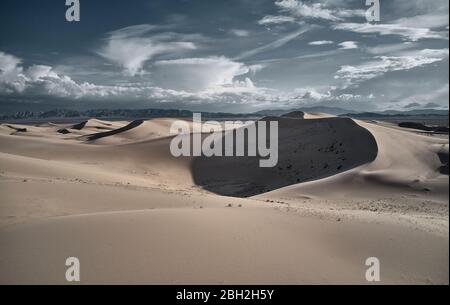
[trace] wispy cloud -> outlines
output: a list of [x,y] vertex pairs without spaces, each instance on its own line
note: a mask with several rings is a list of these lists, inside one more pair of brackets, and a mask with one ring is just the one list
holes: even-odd
[[[238,1],[232,6],[225,0],[218,0],[222,10],[213,12],[214,18],[207,18],[204,11],[212,8],[206,1],[190,7],[189,11],[182,10],[185,15],[173,14],[174,4],[162,3],[152,8],[152,13],[143,19],[136,18],[133,12],[142,8],[142,0],[132,6],[119,6],[111,9],[122,10],[122,18],[108,20],[107,27],[115,26],[117,30],[106,33],[101,31],[106,25],[92,28],[87,38],[80,41],[63,40],[47,45],[33,46],[29,37],[22,37],[30,46],[24,49],[14,36],[15,31],[23,32],[20,25],[6,21],[2,37],[5,50],[21,50],[15,55],[0,52],[0,97],[28,98],[37,102],[51,99],[65,101],[101,101],[112,105],[116,102],[133,106],[149,106],[164,103],[192,109],[191,104],[205,111],[228,108],[239,111],[235,106],[288,107],[311,103],[353,102],[352,106],[363,110],[416,103],[422,105],[420,98],[441,105],[446,94],[427,94],[448,84],[448,67],[443,64],[448,56],[448,0],[406,0],[382,1],[381,23],[367,24],[364,15],[366,8],[364,0],[304,0]],[[36,29],[25,30],[45,36],[48,42],[53,33],[36,24]],[[140,22],[151,22],[152,24],[132,25]],[[93,54],[81,50],[95,50]],[[417,85],[423,78],[427,81]],[[97,39],[94,45],[88,42]],[[74,51],[64,53],[69,48]]]
[[341,67],[339,71],[337,71],[335,78],[340,79],[344,81],[344,87],[352,86],[383,75],[384,74],[390,72],[408,70],[441,61],[449,57],[449,49],[426,49],[418,51],[405,53],[401,56],[380,56],[375,58],[375,60],[371,61],[355,66],[346,65]]
[[298,17],[303,17],[321,19],[336,21],[341,19],[333,15],[333,11],[325,7],[323,3],[316,3],[308,4],[303,1],[295,0],[282,0],[274,3],[283,10],[282,11],[286,12],[292,15]]
[[286,16],[276,15],[278,16],[271,15],[267,15],[258,21],[258,24],[262,25],[279,24],[286,23],[290,23],[295,22],[295,18],[294,18],[290,16]]
[[397,35],[411,41],[417,41],[421,39],[447,39],[449,33],[437,32],[433,31],[427,28],[409,27],[397,24],[380,24],[358,23],[340,23],[333,26],[335,30],[351,31],[356,33],[367,34],[392,35]]
[[345,41],[338,44],[342,50],[357,49],[358,47],[358,43],[355,41]]
[[406,17],[398,19],[393,23],[406,27],[419,28],[428,28],[432,29],[439,28],[443,28],[449,25],[449,19],[448,14],[436,13],[432,14],[426,14],[418,15],[411,17]]
[[249,31],[241,29],[232,29],[231,28],[230,33],[233,35],[237,37],[246,37],[250,35]]
[[261,24],[268,23],[278,23],[275,21],[285,22],[304,21],[304,19],[321,20],[336,22],[342,21],[349,18],[362,17],[365,15],[365,10],[358,8],[348,8],[348,6],[345,2],[339,1],[340,2],[332,1],[321,1],[317,3],[312,3],[308,1],[294,0],[279,0],[275,2],[275,4],[283,15],[279,16],[271,16],[269,15],[263,18],[260,22]]
[[[169,60],[158,61],[154,63],[155,71],[153,81],[160,86],[178,90],[185,90],[191,92],[196,92],[219,87],[228,86],[241,86],[242,84],[236,81],[236,77],[250,73],[252,68],[242,63],[231,60],[225,57],[208,57],[206,58],[188,58]],[[242,83],[245,86],[251,82]]]
[[327,45],[332,44],[335,42],[328,40],[322,40],[318,41],[314,41],[307,43],[310,45],[316,46],[323,45]]
[[263,46],[241,53],[240,55],[236,57],[237,60],[241,60],[255,55],[261,53],[276,49],[281,47],[285,45],[296,38],[310,30],[311,27],[307,26],[305,26],[301,29],[286,35],[281,38]]
[[147,34],[156,28],[150,25],[137,25],[111,32],[109,34],[104,45],[97,53],[108,60],[121,66],[128,75],[133,76],[143,72],[143,65],[149,60],[160,54],[175,53],[179,53],[186,50],[193,50],[197,48],[193,42],[177,40],[181,37],[172,33],[160,33],[152,35],[148,38]]
[[417,48],[417,43],[405,42],[401,42],[403,43],[389,44],[383,44],[371,47],[366,48],[365,50],[370,54],[376,55],[387,54],[397,53],[403,51],[414,48]]
[[[402,99],[399,103],[400,105],[404,105],[404,108],[443,108],[448,109],[449,91],[449,84],[447,83],[441,87],[436,90],[429,92],[424,92],[419,94],[415,94]],[[439,103],[434,102],[439,100]]]

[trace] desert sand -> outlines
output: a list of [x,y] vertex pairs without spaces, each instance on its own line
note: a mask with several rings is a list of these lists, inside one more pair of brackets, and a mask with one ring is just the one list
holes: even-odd
[[369,257],[378,257],[381,264],[381,284],[449,284],[449,221],[448,210],[449,176],[442,172],[443,160],[448,159],[449,139],[444,135],[428,135],[376,121],[366,122],[315,113],[306,115],[265,118],[280,121],[280,154],[276,168],[259,168],[254,158],[173,158],[169,152],[171,118],[130,122],[91,119],[78,124],[0,125],[0,284],[65,284],[65,258],[75,256],[81,260],[81,284],[367,284],[365,260]]

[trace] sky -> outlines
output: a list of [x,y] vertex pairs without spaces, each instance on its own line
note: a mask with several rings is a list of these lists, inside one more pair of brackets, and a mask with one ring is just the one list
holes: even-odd
[[380,0],[380,22],[368,23],[365,16],[368,7],[365,0],[147,0],[122,1],[118,0],[80,0],[80,22],[68,22],[65,17],[67,8],[65,0],[1,0],[0,5],[0,114],[29,110],[115,108],[177,108],[197,111],[250,112],[266,109],[289,109],[313,106],[327,106],[359,111],[406,110],[429,108],[448,109],[449,87],[448,48],[448,0]]

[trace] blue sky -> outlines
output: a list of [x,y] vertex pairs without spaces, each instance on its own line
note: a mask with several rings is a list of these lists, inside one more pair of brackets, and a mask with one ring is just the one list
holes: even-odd
[[324,105],[362,111],[391,109],[448,108],[448,1],[440,0],[381,0],[380,23],[368,24],[365,18],[365,0],[333,0],[311,1],[288,0],[138,0],[126,3],[118,0],[81,0],[81,21],[68,23],[65,19],[65,0],[33,0],[27,1],[1,0],[0,8],[0,113],[18,110],[43,110],[57,107],[70,109],[103,108],[177,108],[211,111],[246,112],[268,109]]

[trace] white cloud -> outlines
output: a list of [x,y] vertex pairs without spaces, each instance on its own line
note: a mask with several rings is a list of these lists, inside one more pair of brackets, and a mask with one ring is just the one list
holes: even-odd
[[52,67],[44,65],[34,65],[27,69],[26,74],[32,81],[36,81],[40,79],[48,77],[51,78],[58,78],[58,74],[53,71],[52,72]]
[[0,91],[10,92],[19,91],[23,91],[25,86],[25,76],[21,73],[23,73],[23,69],[20,65],[22,61],[18,58],[12,55],[0,52]]
[[185,90],[191,92],[197,92],[221,86],[231,86],[235,84],[235,77],[244,75],[250,72],[255,72],[259,67],[250,67],[243,64],[224,57],[209,57],[207,58],[188,58],[171,60],[157,61],[154,65],[155,70],[152,79],[158,86],[179,90]]
[[179,36],[169,33],[156,34],[149,37],[143,36],[156,28],[150,25],[137,25],[111,32],[107,38],[106,43],[97,53],[108,60],[121,66],[129,76],[134,76],[143,72],[143,65],[149,60],[160,54],[177,53],[187,50],[192,50],[196,48],[194,43],[187,41],[176,41]]
[[325,99],[329,99],[331,96],[330,90],[324,93],[317,91],[317,89],[309,87],[305,87],[307,88],[296,88],[293,92],[293,97],[294,95],[296,99],[302,99],[319,101]]
[[249,32],[247,30],[237,29],[233,29],[229,31],[231,32],[230,33],[238,37],[245,37],[249,36]]
[[449,19],[448,14],[443,14],[436,13],[432,14],[426,14],[409,17],[401,18],[395,21],[396,24],[406,27],[419,28],[441,28],[445,27],[449,25]]
[[332,99],[331,91],[319,91],[313,88],[298,89],[292,92],[279,91],[274,89],[263,88],[257,87],[247,75],[260,70],[264,67],[259,65],[250,66],[222,57],[198,58],[187,58],[183,59],[158,61],[154,64],[162,75],[172,79],[174,83],[183,83],[189,90],[169,88],[162,88],[152,83],[130,83],[119,85],[98,85],[86,82],[79,83],[65,75],[59,75],[49,66],[32,66],[27,69],[20,66],[21,60],[15,58],[15,64],[5,64],[3,55],[2,68],[8,67],[8,71],[21,72],[14,77],[21,80],[22,89],[9,87],[7,91],[3,79],[4,71],[0,75],[0,94],[14,96],[37,96],[53,98],[58,98],[69,101],[77,100],[82,101],[104,101],[110,103],[128,101],[146,101],[152,105],[168,103],[189,107],[195,106],[208,107],[225,110],[229,107],[246,107],[246,109],[259,109],[269,107],[289,107]]
[[[166,81],[168,77],[175,86],[168,85],[166,89],[153,84],[159,80],[157,79],[152,83],[131,83],[116,85],[99,85],[87,82],[79,83],[67,76],[57,74],[51,66],[33,65],[26,69],[21,66],[22,61],[16,57],[0,52],[0,95],[15,96],[42,96],[72,100],[93,100],[113,102],[127,100],[131,102],[136,101],[149,101],[153,103],[179,103],[188,105],[199,104],[213,104],[217,103],[232,104],[249,104],[272,100],[272,96],[266,93],[267,89],[256,87],[249,76],[262,69],[262,65],[254,65],[250,66],[222,57],[196,58],[187,58],[183,59],[158,61],[154,65],[157,69],[158,74],[165,78],[163,83],[167,85]],[[235,78],[242,75],[242,81]]]
[[261,25],[278,24],[287,23],[291,23],[295,22],[295,18],[294,18],[290,16],[281,16],[267,15],[257,22]]
[[274,3],[284,11],[289,13],[297,17],[305,17],[329,20],[336,21],[341,19],[333,15],[333,11],[324,7],[323,3],[317,3],[307,4],[302,1],[296,0],[282,0]]
[[7,73],[16,69],[17,67],[21,62],[22,61],[18,58],[12,55],[10,55],[0,51],[0,72],[3,74]]
[[327,45],[332,44],[335,42],[328,40],[322,40],[318,41],[314,41],[307,43],[310,45],[318,46],[319,45]]
[[338,44],[342,50],[357,49],[358,47],[358,46],[357,42],[353,41],[345,41]]
[[366,11],[361,9],[337,9],[335,15],[336,13],[336,16],[344,18],[361,17],[365,17]]
[[405,42],[401,42],[403,43],[393,44],[384,44],[366,48],[366,51],[371,54],[377,55],[384,54],[398,53],[398,52],[410,49],[417,47],[417,43]]
[[242,53],[238,56],[235,58],[239,60],[247,58],[255,55],[261,53],[279,48],[285,45],[296,38],[305,33],[311,29],[308,27],[304,27],[304,28],[286,35],[283,37],[268,44]]
[[[449,93],[449,85],[448,83],[434,91],[421,93],[422,94],[417,94],[404,98],[398,103],[404,107],[411,105],[413,105],[416,107],[429,107],[429,104],[433,104],[437,101],[439,101],[439,107],[448,107]],[[437,108],[435,106],[430,108]]]
[[335,76],[336,79],[344,80],[344,86],[347,87],[352,85],[356,85],[360,83],[380,76],[389,72],[408,70],[441,61],[448,58],[449,50],[447,49],[427,49],[419,51],[404,53],[400,56],[379,56],[374,59],[377,59],[357,66],[349,66],[351,65],[342,66]]
[[[362,17],[365,15],[365,10],[348,8],[348,4],[344,2],[328,1],[322,1],[318,3],[311,3],[306,1],[296,0],[280,0],[275,2],[275,5],[279,7],[282,13],[291,15],[288,17],[318,19],[336,22],[337,21],[341,21],[347,18]],[[273,18],[273,20],[284,20],[280,18],[289,18],[285,16],[276,16],[279,18]],[[272,20],[272,18],[268,18],[267,21]]]
[[396,35],[402,36],[405,39],[412,41],[417,41],[421,39],[428,39],[432,38],[437,39],[446,39],[446,35],[444,33],[438,32],[433,31],[427,28],[409,27],[404,26],[397,24],[380,24],[358,23],[341,23],[333,26],[334,29],[354,32],[364,34]]

